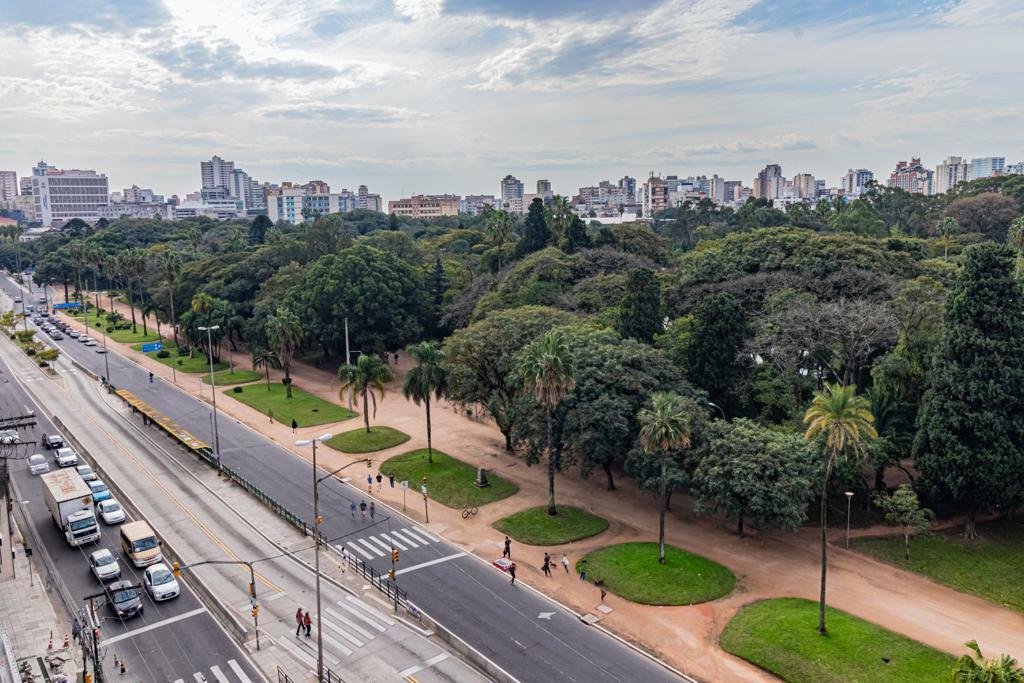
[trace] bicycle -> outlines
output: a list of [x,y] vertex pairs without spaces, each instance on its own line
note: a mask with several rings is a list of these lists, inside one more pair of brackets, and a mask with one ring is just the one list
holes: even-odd
[[463,519],[467,519],[471,516],[475,516],[478,512],[478,508],[475,506],[464,508],[461,514]]

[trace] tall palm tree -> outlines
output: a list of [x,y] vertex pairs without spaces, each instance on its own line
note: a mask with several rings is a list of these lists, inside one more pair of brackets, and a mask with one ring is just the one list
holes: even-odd
[[575,360],[564,333],[557,329],[550,330],[529,344],[524,350],[517,369],[525,387],[533,393],[536,400],[545,408],[546,418],[546,447],[548,459],[548,515],[558,515],[555,503],[555,477],[557,462],[553,440],[553,414],[565,395],[575,387]]
[[281,365],[280,360],[276,352],[268,348],[260,346],[253,350],[252,363],[253,370],[263,367],[265,371],[267,390],[270,391],[269,370],[272,367],[277,368]]
[[86,260],[91,268],[93,276],[93,287],[98,319],[97,326],[103,324],[99,319],[99,310],[101,305],[98,287],[98,278],[106,260],[104,252],[95,244],[88,243],[82,248],[86,256]]
[[942,239],[944,246],[944,252],[943,261],[948,260],[948,249],[951,237],[959,233],[959,225],[957,219],[951,216],[945,216],[938,225],[938,231]]
[[[191,311],[195,315],[197,320],[201,319],[205,322],[205,326],[209,328],[212,324],[211,314],[214,310],[215,306],[214,298],[209,294],[205,292],[201,292],[193,296],[191,303]],[[207,342],[207,359],[214,357],[213,350],[213,342],[214,336],[212,331],[206,336]],[[221,334],[217,334],[218,345],[219,343]]]
[[302,324],[297,315],[288,308],[282,307],[277,309],[276,313],[268,317],[266,324],[266,334],[271,348],[275,350],[279,361],[285,373],[286,398],[291,399],[292,393],[290,367],[295,352],[302,342],[304,335]]
[[660,480],[659,543],[659,563],[665,564],[665,519],[668,503],[668,464],[672,453],[690,448],[695,416],[693,409],[679,394],[663,392],[651,395],[650,407],[642,407],[638,413],[638,419],[640,424],[639,441],[644,452],[650,455],[659,454],[661,475]]
[[1016,219],[1012,222],[1008,232],[1008,238],[1007,243],[1017,252],[1016,269],[1016,274],[1019,280],[1022,276],[1022,266],[1024,266],[1024,215]]
[[169,248],[159,252],[156,258],[158,268],[163,275],[163,279],[167,286],[170,306],[170,319],[175,347],[178,345],[177,326],[174,298],[174,293],[182,268],[182,260],[179,253],[173,249]]
[[550,212],[551,218],[550,224],[552,231],[552,236],[553,244],[557,246],[568,231],[572,223],[575,216],[570,205],[568,198],[560,195],[556,195],[553,200]]
[[488,213],[486,228],[486,233],[493,243],[494,242],[497,249],[498,259],[498,271],[500,272],[502,268],[502,254],[504,246],[509,239],[512,233],[515,221],[512,215],[503,210],[496,210]]
[[957,661],[951,671],[953,681],[957,683],[1024,683],[1024,669],[1020,668],[1016,659],[1006,653],[994,659],[985,659],[976,640],[971,640],[965,644],[974,654],[964,654]]
[[362,396],[364,419],[367,433],[370,433],[369,414],[369,400],[373,403],[374,417],[376,412],[378,397],[382,401],[386,393],[385,384],[393,380],[394,375],[391,369],[379,356],[372,354],[360,356],[354,365],[342,365],[339,369],[338,373],[341,384],[339,395],[343,398],[346,390],[351,398],[358,394]]
[[131,313],[133,334],[137,334],[137,323],[135,313],[133,293],[133,285],[136,280],[140,280],[140,299],[141,297],[141,277],[145,271],[146,259],[144,249],[135,248],[122,252],[121,257],[121,269],[128,288],[129,302]]
[[416,405],[424,404],[426,416],[428,451],[428,463],[432,463],[432,432],[430,404],[432,394],[439,400],[448,393],[450,373],[443,364],[445,355],[439,343],[434,340],[407,347],[408,354],[416,361],[416,365],[407,373],[403,387],[403,393],[407,400],[411,398]]
[[[104,264],[105,271],[108,281],[117,287],[123,278],[122,265],[122,260],[119,254],[113,254],[106,257]],[[112,313],[115,312],[113,288],[108,291],[109,306]]]
[[863,440],[878,438],[868,399],[857,395],[855,385],[842,386],[838,384],[825,384],[824,390],[816,391],[811,405],[806,412],[803,420],[808,426],[804,436],[808,442],[822,437],[822,448],[825,461],[825,473],[821,496],[820,525],[821,559],[821,570],[818,632],[826,636],[825,613],[827,563],[827,519],[828,493],[831,474],[837,461],[852,452],[862,452]]

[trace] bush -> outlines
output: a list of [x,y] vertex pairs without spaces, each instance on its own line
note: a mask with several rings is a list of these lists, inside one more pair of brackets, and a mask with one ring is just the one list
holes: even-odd
[[106,327],[106,331],[108,334],[114,332],[115,327],[107,325],[109,326]]
[[178,347],[177,352],[178,356],[187,356],[189,353],[189,348],[187,347]]
[[49,364],[44,360],[39,360],[37,365],[41,368],[45,368],[49,366]]
[[179,358],[176,362],[177,365],[180,366],[184,365],[184,360],[180,359]]
[[26,353],[28,356],[32,356],[36,355],[36,350],[33,348],[28,348],[27,350],[26,348]]
[[131,329],[132,325],[128,322],[123,322],[116,325],[116,329],[121,330],[126,330]]
[[157,357],[160,358],[167,358],[170,356],[170,352],[166,350],[161,349],[161,350],[157,352]]
[[242,393],[243,391],[243,387],[241,386],[236,386],[231,390],[235,393]]

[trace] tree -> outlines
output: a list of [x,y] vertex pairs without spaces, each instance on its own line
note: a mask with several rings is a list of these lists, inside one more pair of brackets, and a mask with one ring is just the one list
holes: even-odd
[[386,392],[385,384],[393,380],[394,375],[391,369],[379,356],[371,354],[363,354],[358,358],[356,363],[341,365],[338,372],[341,383],[339,395],[343,398],[347,390],[351,401],[357,393],[362,397],[364,417],[366,432],[370,434],[369,413],[369,406],[368,401],[372,401],[375,418],[378,399],[382,401]]
[[704,298],[697,306],[692,315],[685,346],[680,351],[682,366],[689,381],[707,392],[711,400],[722,407],[727,414],[735,413],[738,408],[738,400],[735,393],[735,388],[749,365],[749,358],[743,355],[743,350],[752,332],[742,305],[731,294],[718,293]]
[[535,198],[531,203],[525,220],[522,239],[517,242],[516,249],[516,256],[520,258],[546,247],[551,239],[551,233],[546,223],[543,201],[539,198]]
[[626,296],[622,302],[618,330],[624,338],[632,338],[649,343],[653,341],[655,335],[664,330],[664,318],[662,307],[660,286],[653,271],[646,268],[636,268],[629,273],[626,288]]
[[1016,274],[1018,279],[1021,279],[1024,272],[1024,215],[1014,220],[1009,229],[1008,234],[1008,244],[1016,251]]
[[952,216],[944,216],[940,222],[938,228],[938,232],[942,240],[944,248],[943,261],[948,260],[948,251],[950,240],[960,232],[959,224],[956,218]]
[[170,319],[175,347],[178,347],[177,324],[174,302],[174,294],[182,268],[182,261],[178,252],[169,248],[161,251],[156,258],[158,268],[167,287],[170,307]]
[[250,244],[263,244],[266,240],[267,232],[274,226],[269,217],[261,214],[255,217],[250,227],[249,234],[249,240]]
[[883,492],[877,492],[874,496],[874,502],[883,512],[887,521],[891,524],[899,526],[905,542],[905,560],[910,561],[910,539],[915,533],[927,531],[934,516],[933,511],[921,507],[918,497],[911,486],[907,484],[901,484],[894,493],[888,495]]
[[432,394],[439,400],[448,393],[450,372],[444,364],[444,352],[438,342],[429,341],[407,347],[407,351],[417,364],[406,375],[403,387],[403,395],[418,405],[422,402],[425,408],[427,429],[428,462],[432,464],[432,432],[430,404]]
[[1014,275],[1013,252],[1006,246],[983,242],[964,251],[963,267],[947,299],[944,322],[935,351],[917,422],[918,429],[913,449],[914,461],[930,494],[964,506],[967,516],[964,532],[967,538],[976,538],[975,518],[980,511],[991,509],[1012,510],[1024,500],[1024,424],[1020,417],[1024,407],[1024,302],[1020,283]]
[[555,475],[558,463],[554,448],[553,429],[553,413],[567,393],[575,387],[575,359],[568,347],[564,333],[558,330],[550,330],[526,346],[518,359],[517,371],[525,389],[533,394],[534,399],[545,408],[547,433],[546,446],[548,461],[548,515],[557,515],[555,500]]
[[271,348],[275,351],[278,359],[285,373],[284,383],[286,387],[286,395],[288,399],[292,398],[292,384],[290,374],[290,368],[295,352],[304,339],[304,329],[301,321],[296,314],[286,307],[279,307],[276,313],[268,318],[266,324],[266,335]]
[[1016,659],[1007,654],[1003,654],[994,659],[985,659],[977,642],[972,639],[965,644],[974,654],[963,654],[956,662],[951,671],[952,678],[955,683],[1024,683],[1024,669],[1020,668]]
[[568,236],[570,228],[576,217],[567,198],[560,195],[555,195],[552,201],[549,214],[550,220],[549,219],[552,242],[557,245],[561,243],[564,237]]
[[660,462],[659,521],[659,564],[665,564],[665,515],[668,507],[669,481],[668,476],[669,460],[679,457],[679,452],[690,449],[692,442],[693,424],[700,409],[692,400],[685,399],[677,394],[664,392],[651,395],[650,407],[643,407],[637,414],[640,426],[638,439],[643,452],[649,456],[656,456]]
[[846,209],[834,214],[830,220],[831,227],[838,232],[848,232],[871,237],[884,237],[890,232],[883,220],[869,203],[861,199],[855,199]]
[[497,250],[498,270],[500,272],[502,268],[502,258],[504,246],[511,236],[515,223],[515,219],[507,211],[501,210],[496,210],[487,212],[486,220],[486,232],[489,239],[494,243]]
[[400,225],[399,220],[397,214],[391,213],[388,219],[388,225],[387,229],[390,231],[395,231],[399,230]]
[[254,371],[263,366],[265,373],[267,390],[270,390],[269,370],[271,367],[278,368],[282,365],[277,352],[265,347],[259,346],[254,349],[252,355],[252,366]]
[[827,559],[827,512],[831,474],[838,461],[845,458],[851,453],[861,452],[863,440],[877,438],[867,398],[856,395],[856,385],[826,384],[824,389],[816,392],[812,404],[807,410],[803,422],[808,425],[804,438],[809,442],[819,440],[825,465],[821,496],[820,525],[821,559],[821,570],[818,631],[822,636],[827,634],[825,622]]
[[559,243],[559,247],[567,254],[572,254],[581,249],[592,247],[592,242],[590,237],[587,232],[586,224],[579,217],[574,215],[564,235]]
[[992,192],[987,192],[971,196],[954,199],[946,208],[946,214],[954,218],[965,232],[974,232],[983,234],[987,239],[1005,243],[1010,223],[1021,214],[1020,206],[1013,198]]
[[731,422],[720,420],[708,425],[707,448],[693,474],[695,509],[702,514],[720,512],[737,526],[737,533],[743,535],[745,519],[750,518],[760,528],[798,529],[806,518],[807,504],[813,489],[814,464],[812,451],[799,435],[777,431],[746,419],[737,419]]
[[133,333],[137,333],[137,327],[133,295],[133,282],[139,281],[140,304],[142,295],[141,286],[141,278],[145,271],[147,259],[145,251],[140,248],[124,251],[121,256],[120,269],[127,285],[132,321],[132,327]]

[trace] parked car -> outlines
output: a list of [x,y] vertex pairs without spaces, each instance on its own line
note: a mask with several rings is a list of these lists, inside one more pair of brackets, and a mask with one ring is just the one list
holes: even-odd
[[116,617],[122,620],[143,613],[143,606],[141,598],[136,588],[128,581],[117,581],[109,586],[108,591],[111,607]]
[[43,454],[35,454],[29,457],[28,462],[29,471],[33,475],[38,475],[43,474],[49,471],[49,464],[46,458]]
[[44,448],[51,449],[61,448],[65,445],[62,436],[58,434],[42,434],[41,438]]
[[123,523],[126,518],[124,511],[119,502],[112,498],[97,503],[97,509],[104,523],[110,525]]
[[112,498],[112,495],[104,482],[97,478],[87,483],[91,490],[92,490],[94,503],[98,503]]
[[73,449],[65,447],[61,447],[56,449],[54,457],[57,464],[61,467],[69,467],[78,465],[78,458],[77,454]]
[[98,478],[96,474],[93,470],[91,466],[87,465],[80,465],[76,467],[79,474],[83,480],[87,482],[96,480]]
[[116,557],[109,549],[104,548],[93,552],[89,558],[90,569],[94,575],[101,583],[110,580],[119,578],[121,574],[121,570]]
[[180,593],[179,585],[169,568],[163,563],[158,563],[147,568],[144,573],[143,584],[154,601],[168,600],[177,597]]

